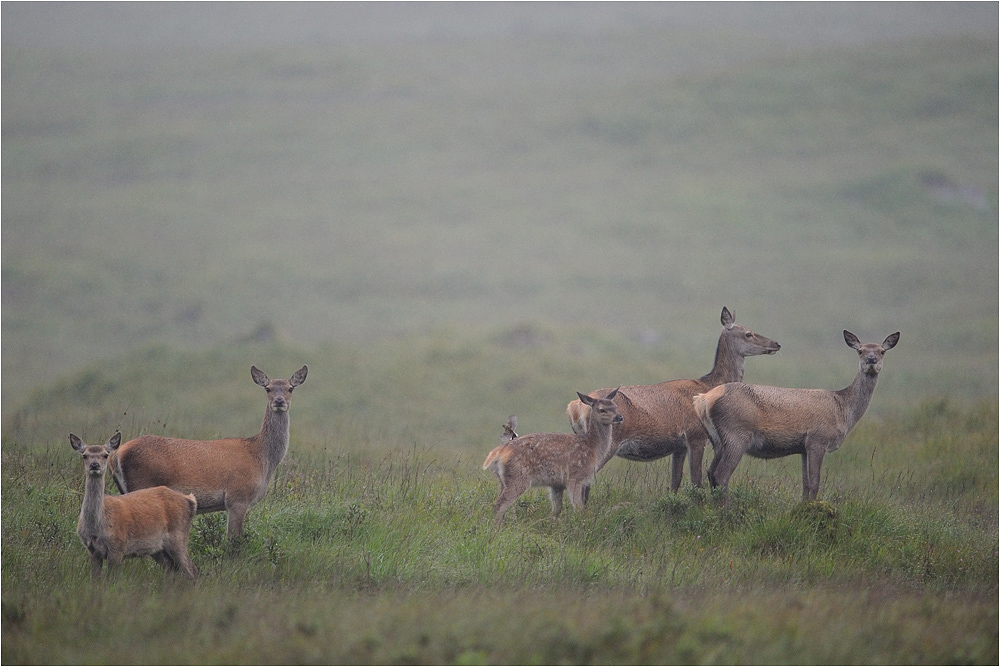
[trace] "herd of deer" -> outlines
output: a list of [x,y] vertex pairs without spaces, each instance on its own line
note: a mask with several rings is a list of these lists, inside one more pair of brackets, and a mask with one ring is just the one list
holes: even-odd
[[[503,442],[489,453],[482,468],[494,471],[500,482],[500,493],[494,505],[495,523],[502,524],[506,510],[531,486],[549,486],[553,516],[558,516],[566,489],[575,508],[583,512],[596,473],[614,456],[636,461],[650,461],[672,455],[671,489],[676,492],[682,481],[684,460],[688,457],[692,485],[701,487],[703,454],[709,441],[715,454],[708,472],[709,483],[724,490],[743,455],[766,459],[798,454],[802,457],[803,500],[816,500],[824,454],[837,450],[869,405],[886,352],[898,343],[899,331],[879,343],[862,343],[852,332],[843,331],[845,342],[859,354],[859,371],[851,385],[838,391],[773,387],[742,383],[745,357],[776,353],[781,345],[738,324],[728,309],[723,307],[721,332],[712,371],[698,379],[596,390],[571,402],[566,408],[573,433],[539,433],[517,436],[514,416],[504,426]],[[287,452],[289,440],[289,408],[292,391],[306,380],[306,365],[288,379],[269,380],[257,367],[251,367],[252,380],[266,390],[267,406],[260,432],[252,437],[202,441],[146,435],[122,444],[117,432],[102,446],[88,446],[71,433],[70,445],[82,455],[86,477],[85,491],[77,532],[89,552],[93,579],[100,576],[105,562],[110,570],[126,557],[149,555],[169,572],[179,570],[193,581],[198,572],[188,553],[188,537],[196,513],[227,511],[227,538],[240,538],[247,510],[264,497],[268,483]],[[105,475],[109,466],[120,496],[105,495]]]

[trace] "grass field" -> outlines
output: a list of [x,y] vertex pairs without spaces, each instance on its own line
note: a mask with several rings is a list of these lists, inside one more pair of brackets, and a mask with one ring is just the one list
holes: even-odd
[[[995,4],[699,5],[667,4],[174,6],[3,3],[2,660],[5,664],[227,663],[528,664],[996,664],[998,660],[998,12]],[[801,505],[799,459],[743,460],[731,483],[731,508],[706,488],[668,492],[669,464],[612,461],[598,476],[585,517],[569,509],[552,522],[546,493],[525,493],[499,531],[491,525],[497,481],[480,467],[508,415],[517,414],[521,432],[569,430],[563,410],[577,390],[699,376],[710,369],[723,304],[743,323],[783,345],[779,356],[747,360],[748,382],[836,389],[848,385],[858,366],[840,330],[876,341],[899,329],[868,414],[823,468],[819,505]],[[226,544],[221,513],[196,518],[191,551],[202,573],[196,585],[165,580],[152,560],[129,561],[113,583],[93,585],[75,527],[84,483],[69,431],[96,445],[116,431],[210,438],[255,432],[265,403],[248,367],[282,378],[306,363],[311,370],[293,400],[291,449],[238,545]]]

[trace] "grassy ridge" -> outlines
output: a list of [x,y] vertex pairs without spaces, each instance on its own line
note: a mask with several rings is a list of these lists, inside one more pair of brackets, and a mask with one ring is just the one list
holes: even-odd
[[[36,395],[2,443],[4,662],[136,662],[577,663],[604,662],[889,663],[994,662],[997,655],[997,405],[958,408],[943,400],[861,421],[842,449],[826,459],[820,504],[800,505],[799,459],[744,460],[732,481],[732,508],[725,511],[711,493],[684,486],[680,494],[668,494],[669,465],[613,461],[599,474],[586,517],[569,509],[553,523],[546,494],[532,491],[511,508],[507,528],[494,530],[490,514],[498,483],[479,466],[498,434],[508,406],[493,406],[482,425],[462,407],[483,401],[469,379],[422,392],[421,365],[380,356],[380,373],[364,368],[369,384],[354,383],[348,369],[365,362],[343,351],[334,359],[314,350],[258,345],[214,353],[177,353],[162,347],[117,369],[83,374],[64,387]],[[159,430],[210,438],[203,423],[244,429],[262,402],[247,377],[250,409],[234,408],[228,372],[246,357],[267,358],[267,366],[296,368],[305,353],[315,371],[295,396],[291,450],[266,497],[249,515],[245,540],[235,548],[224,543],[224,514],[196,518],[191,552],[203,575],[196,586],[166,585],[153,561],[129,561],[114,586],[89,585],[85,552],[73,532],[82,488],[77,456],[69,450],[61,417],[43,429],[45,413],[85,422],[89,439],[99,442],[124,395],[146,407],[126,435]],[[457,375],[480,367],[484,393],[513,399],[531,390],[506,391],[505,361],[491,361],[489,348],[438,341],[429,344]],[[115,617],[102,643],[84,642],[80,617],[100,618]],[[316,382],[329,367],[340,368],[347,391]],[[399,385],[390,402],[374,406],[375,392]],[[524,369],[544,348],[518,348]],[[598,359],[621,352],[592,343],[591,354]],[[407,428],[397,430],[382,416],[389,407]],[[350,405],[346,418],[337,409],[338,397]],[[520,411],[524,423],[538,413]]]

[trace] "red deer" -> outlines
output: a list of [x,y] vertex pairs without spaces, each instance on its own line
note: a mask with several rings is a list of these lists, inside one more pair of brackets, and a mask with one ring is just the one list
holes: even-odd
[[146,435],[126,442],[112,459],[112,470],[118,490],[124,494],[153,486],[164,485],[186,493],[192,493],[198,499],[198,513],[227,511],[227,535],[230,540],[241,536],[247,511],[264,497],[269,482],[289,449],[289,410],[292,391],[305,381],[308,367],[304,366],[288,379],[269,380],[265,374],[255,367],[251,367],[252,380],[266,390],[267,406],[260,432],[252,437],[201,441]]
[[76,532],[90,554],[92,580],[100,577],[106,560],[109,574],[127,557],[150,556],[168,572],[180,570],[192,581],[199,574],[188,553],[189,534],[197,508],[195,496],[182,494],[163,485],[120,496],[105,496],[105,475],[110,454],[121,444],[121,433],[116,433],[102,446],[89,446],[73,433],[69,435],[71,447],[82,456],[85,473],[85,492]]
[[517,437],[494,448],[487,456],[482,468],[492,470],[499,478],[501,489],[494,506],[495,522],[500,525],[508,507],[531,486],[549,486],[553,518],[561,513],[564,490],[568,489],[571,501],[577,511],[583,512],[589,495],[589,490],[597,471],[615,454],[612,445],[612,426],[623,422],[613,400],[617,389],[601,398],[593,398],[577,393],[581,400],[591,407],[587,433],[583,435],[559,433],[538,433]]
[[[721,316],[723,330],[719,338],[712,371],[696,380],[689,379],[669,381],[653,385],[623,386],[615,402],[625,421],[623,426],[615,429],[614,439],[618,445],[617,456],[630,460],[647,462],[672,455],[671,490],[676,492],[681,485],[685,457],[690,453],[690,473],[692,485],[700,488],[702,481],[702,462],[708,436],[692,407],[691,398],[723,383],[743,381],[745,357],[775,353],[781,348],[778,343],[735,323],[733,315],[724,306]],[[566,407],[573,432],[585,433],[588,407],[576,399]],[[592,398],[605,394],[608,389],[599,389],[589,394]]]
[[859,353],[859,370],[851,385],[839,391],[787,388],[735,383],[725,384],[693,398],[693,407],[710,435],[715,455],[708,474],[711,485],[727,490],[730,478],[744,454],[766,459],[799,454],[802,458],[803,500],[816,500],[823,456],[840,448],[847,435],[864,414],[872,397],[883,362],[883,355],[898,343],[900,332],[889,335],[882,343],[862,343],[853,333],[844,330],[845,343]]

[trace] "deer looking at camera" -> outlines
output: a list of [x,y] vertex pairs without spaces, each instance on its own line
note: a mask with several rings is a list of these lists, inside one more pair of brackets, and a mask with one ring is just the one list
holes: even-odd
[[69,435],[70,444],[82,457],[86,477],[84,497],[78,522],[77,533],[90,555],[92,579],[99,579],[106,560],[109,574],[127,557],[150,556],[168,572],[180,570],[188,579],[195,580],[198,572],[188,553],[189,535],[197,507],[196,499],[163,486],[146,489],[120,497],[105,495],[105,478],[109,457],[120,445],[122,434],[116,433],[102,446],[89,446],[73,433]]
[[112,458],[111,466],[117,487],[124,494],[130,494],[136,490],[161,485],[194,495],[197,499],[199,513],[227,511],[227,535],[229,539],[241,537],[246,511],[264,497],[269,482],[287,452],[289,443],[289,409],[292,391],[304,382],[308,370],[305,365],[288,379],[271,380],[261,371],[252,365],[251,375],[254,382],[266,390],[267,404],[260,432],[252,437],[201,441],[146,435],[126,442]]
[[825,454],[839,449],[847,435],[864,414],[871,400],[883,363],[883,355],[899,342],[899,331],[890,335],[881,343],[861,343],[857,336],[845,330],[843,334],[845,342],[859,354],[859,370],[851,385],[838,391],[776,387],[735,383],[726,384],[694,397],[693,406],[713,442],[714,458],[708,473],[710,484],[728,491],[729,480],[744,454],[765,459],[799,454],[802,458],[803,500],[815,500],[818,494],[821,467]]

